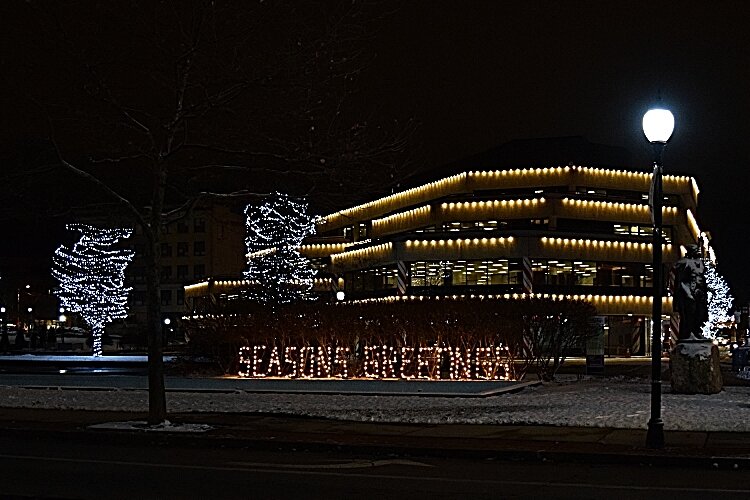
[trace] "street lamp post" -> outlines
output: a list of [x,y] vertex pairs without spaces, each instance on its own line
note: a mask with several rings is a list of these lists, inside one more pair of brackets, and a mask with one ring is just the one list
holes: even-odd
[[0,306],[0,318],[2,321],[2,325],[0,333],[0,351],[6,352],[9,348],[9,343],[7,327],[6,306]]
[[654,153],[654,166],[650,198],[653,227],[653,260],[652,279],[653,291],[651,365],[652,370],[651,383],[651,411],[648,426],[646,445],[650,448],[664,448],[664,426],[661,416],[661,368],[662,334],[661,322],[662,308],[662,209],[663,201],[662,178],[662,152],[671,136],[674,129],[674,118],[671,112],[665,109],[651,109],[644,115],[642,123],[644,134],[652,145]]

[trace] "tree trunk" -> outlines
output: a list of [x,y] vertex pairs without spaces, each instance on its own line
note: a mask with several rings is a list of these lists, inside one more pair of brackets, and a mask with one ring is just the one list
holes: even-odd
[[103,326],[98,324],[94,324],[92,330],[92,355],[96,357],[102,356],[102,346]]
[[151,244],[148,253],[153,255],[146,255],[147,293],[147,317],[148,361],[149,413],[148,424],[158,424],[167,419],[163,362],[162,333],[160,313],[160,296],[158,254],[154,254],[156,244]]
[[147,299],[148,359],[149,404],[148,423],[153,425],[164,422],[167,416],[163,356],[163,334],[161,320],[160,281],[160,264],[162,211],[165,190],[166,172],[162,163],[155,166],[157,176],[152,197],[152,204],[150,218],[150,230],[144,227],[144,232],[148,237],[148,241],[146,253]]

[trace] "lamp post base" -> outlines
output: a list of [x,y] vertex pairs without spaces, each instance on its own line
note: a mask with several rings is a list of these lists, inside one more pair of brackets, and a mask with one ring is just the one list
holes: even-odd
[[646,447],[653,449],[662,449],[665,443],[664,434],[664,425],[661,419],[651,420],[648,422],[648,426],[646,442]]

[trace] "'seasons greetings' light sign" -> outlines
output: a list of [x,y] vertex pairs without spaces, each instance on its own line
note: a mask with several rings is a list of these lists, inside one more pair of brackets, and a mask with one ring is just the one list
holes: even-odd
[[497,346],[466,348],[442,347],[438,346],[422,347],[366,346],[359,355],[354,355],[349,347],[314,346],[278,346],[257,345],[240,348],[240,377],[263,378],[267,377],[304,379],[325,378],[410,379],[437,380],[443,379],[456,380],[513,380],[513,364],[507,347]]

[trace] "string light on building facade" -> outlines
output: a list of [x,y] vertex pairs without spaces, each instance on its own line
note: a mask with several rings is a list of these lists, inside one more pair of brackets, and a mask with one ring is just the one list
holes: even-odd
[[127,317],[127,300],[131,287],[124,287],[125,269],[133,258],[134,252],[115,247],[117,241],[130,237],[131,231],[127,229],[103,229],[81,224],[72,224],[67,226],[68,230],[81,232],[80,239],[70,248],[63,245],[56,250],[53,259],[52,276],[60,283],[56,292],[65,310],[80,314],[92,331],[93,339],[93,356],[102,356],[102,346],[101,341],[105,326],[113,320]]
[[245,209],[247,234],[246,241],[247,268],[244,273],[245,279],[258,284],[245,292],[249,298],[265,303],[286,303],[307,297],[312,289],[315,272],[308,259],[301,255],[298,250],[304,238],[315,233],[315,226],[313,219],[307,212],[307,202],[296,201],[286,194],[274,193],[259,206],[250,205]]
[[[566,185],[585,185],[590,182],[597,183],[603,182],[615,189],[639,191],[648,188],[651,173],[594,167],[574,166],[539,167],[486,171],[470,171],[442,179],[400,192],[323,217],[318,221],[319,229],[323,232],[350,224],[352,221],[370,219],[379,221],[373,225],[380,228],[395,220],[404,220],[404,215],[387,215],[401,209],[430,201],[437,198],[471,192],[476,189],[495,189]],[[694,178],[686,176],[665,175],[663,178],[665,191],[672,193],[683,193],[691,196],[696,203],[699,190]],[[405,218],[425,217],[424,211],[414,212]]]

